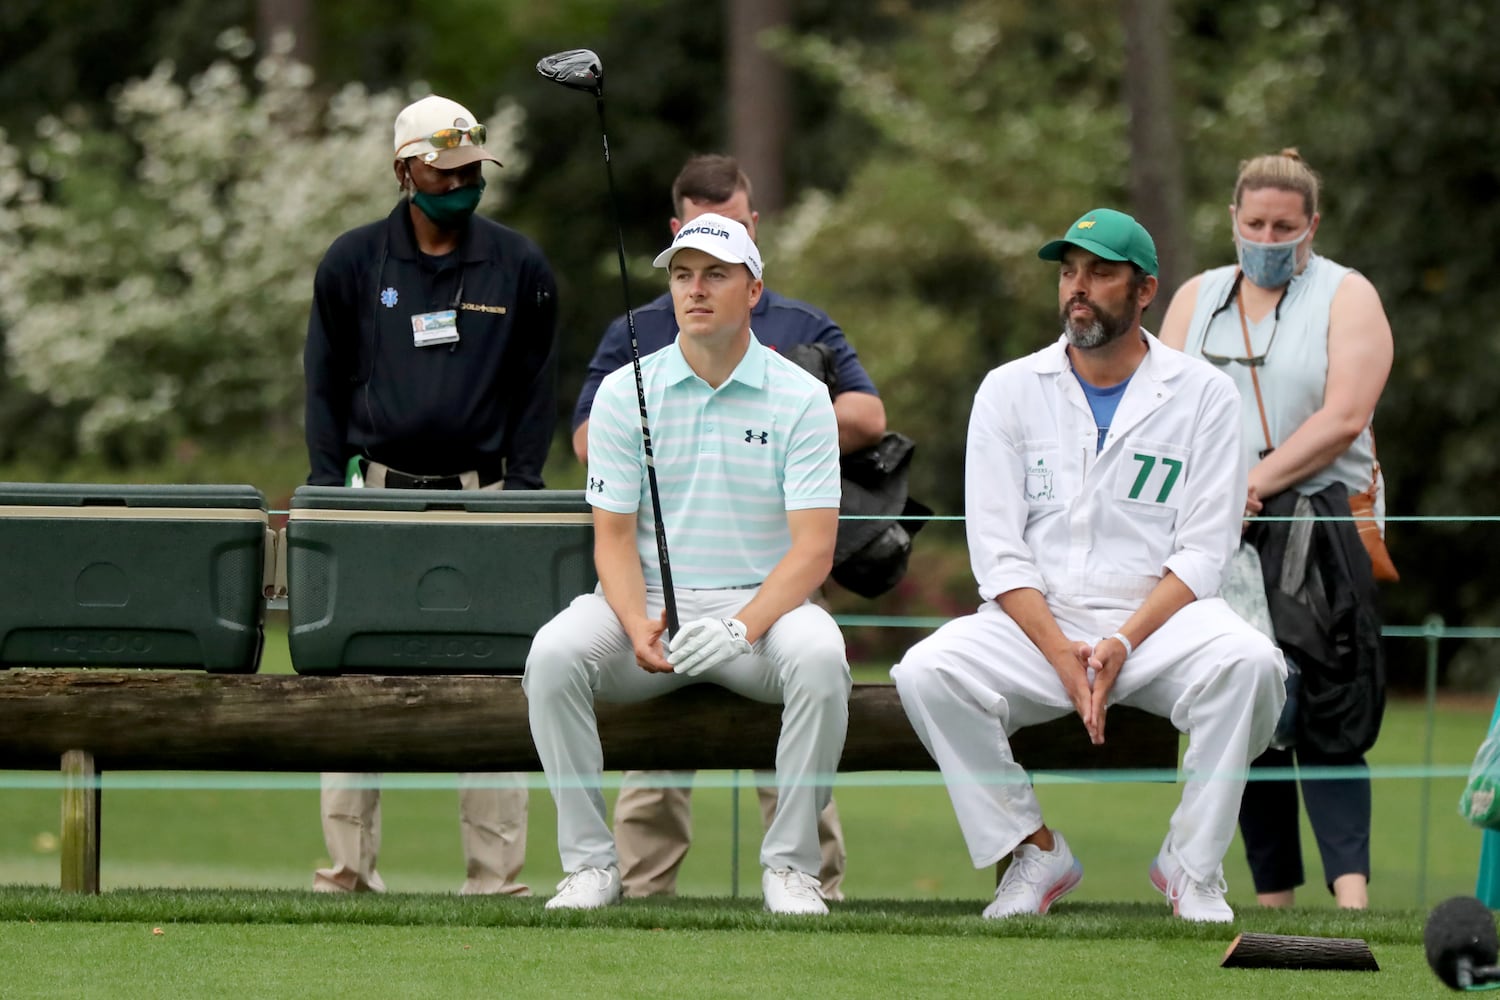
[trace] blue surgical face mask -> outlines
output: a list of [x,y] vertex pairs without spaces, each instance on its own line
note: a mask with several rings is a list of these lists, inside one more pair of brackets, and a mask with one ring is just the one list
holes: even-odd
[[1240,267],[1247,279],[1260,288],[1275,289],[1285,286],[1295,274],[1297,250],[1312,229],[1310,225],[1304,232],[1292,240],[1280,243],[1257,243],[1237,234],[1236,242]]

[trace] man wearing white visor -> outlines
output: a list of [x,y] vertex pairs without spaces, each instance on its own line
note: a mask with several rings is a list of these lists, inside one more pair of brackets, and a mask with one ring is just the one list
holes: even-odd
[[763,290],[761,257],[743,224],[710,212],[687,223],[653,263],[667,269],[678,328],[676,341],[639,362],[681,629],[668,638],[634,371],[628,365],[605,377],[593,407],[589,429],[587,498],[593,507],[599,589],[579,597],[535,636],[524,678],[532,732],[559,813],[559,848],[566,875],[549,908],[598,908],[620,900],[618,859],[600,786],[603,765],[594,701],[635,703],[696,683],[715,683],[756,701],[785,705],[775,761],[780,805],[761,846],[765,907],[775,913],[826,914],[816,875],[822,863],[816,824],[843,749],[851,682],[842,634],[827,612],[807,599],[831,569],[840,497],[838,434],[827,388],[807,372],[761,345],[750,330],[750,315]]

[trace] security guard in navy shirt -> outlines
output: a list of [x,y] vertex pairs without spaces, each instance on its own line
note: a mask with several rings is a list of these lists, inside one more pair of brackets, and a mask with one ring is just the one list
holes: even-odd
[[[404,196],[387,219],[346,232],[333,243],[317,270],[304,359],[310,484],[425,489],[538,489],[555,423],[555,279],[541,251],[526,237],[474,213],[484,189],[480,163],[500,161],[484,149],[485,129],[463,105],[431,95],[403,109],[394,123],[394,170]],[[460,892],[526,894],[530,889],[517,881],[525,855],[527,792],[519,775],[461,775],[460,818],[467,877]],[[320,891],[384,891],[376,865],[380,842],[379,775],[324,774],[321,802],[324,834],[331,864],[315,872],[313,888]]]
[[538,488],[555,423],[556,283],[545,257],[529,239],[474,212],[484,187],[480,163],[497,159],[483,148],[484,130],[460,104],[433,95],[406,108],[397,119],[394,171],[406,195],[387,219],[352,230],[335,240],[317,270],[304,361],[307,386],[306,429],[313,485],[344,485],[355,472],[367,486],[426,488]]

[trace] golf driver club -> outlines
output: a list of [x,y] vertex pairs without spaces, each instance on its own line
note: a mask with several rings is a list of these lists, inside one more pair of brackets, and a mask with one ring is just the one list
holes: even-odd
[[658,486],[640,360],[637,333],[632,312],[621,217],[612,171],[604,112],[602,63],[595,52],[585,49],[573,49],[545,56],[537,64],[537,70],[544,77],[571,89],[584,91],[594,95],[600,125],[609,195],[617,236],[617,252],[630,339],[631,357],[637,391],[649,491],[655,527],[655,537],[661,574],[668,636],[676,635],[679,624]]

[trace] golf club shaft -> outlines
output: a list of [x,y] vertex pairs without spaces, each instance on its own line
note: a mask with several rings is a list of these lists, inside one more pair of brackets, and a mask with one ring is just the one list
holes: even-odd
[[654,521],[656,543],[662,583],[668,637],[677,634],[679,623],[654,459],[636,328],[634,322],[623,236],[623,226],[613,177],[605,121],[602,91],[596,95],[596,106],[600,123],[609,195],[616,227],[618,259],[630,339],[632,365],[638,397],[649,493]]

